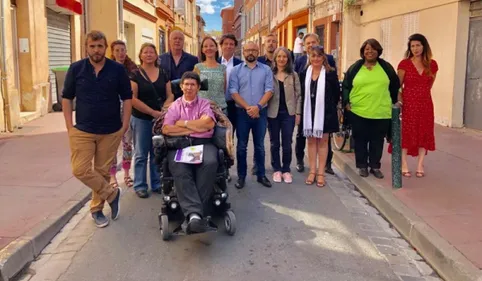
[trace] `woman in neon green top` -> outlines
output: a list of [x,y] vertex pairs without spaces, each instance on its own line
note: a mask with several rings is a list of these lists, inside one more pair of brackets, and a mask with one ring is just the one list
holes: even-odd
[[383,153],[384,139],[388,132],[391,116],[391,110],[392,104],[396,103],[400,84],[397,74],[392,66],[380,57],[384,49],[376,39],[369,39],[363,43],[360,52],[361,59],[352,65],[346,73],[343,83],[343,101],[347,110],[351,112],[350,117],[350,121],[352,125],[355,144],[355,150],[356,166],[359,170],[359,175],[366,178],[369,174],[368,167],[371,167],[370,172],[377,178],[383,178],[384,174],[380,171],[381,165],[380,161]]

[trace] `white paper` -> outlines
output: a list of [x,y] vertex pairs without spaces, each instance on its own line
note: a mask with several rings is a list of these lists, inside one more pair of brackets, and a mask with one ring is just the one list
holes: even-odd
[[203,145],[195,145],[197,146],[193,146],[187,147],[183,149],[179,149],[175,155],[174,160],[176,162],[178,162],[190,164],[198,164],[202,163],[203,155]]
[[29,51],[29,42],[28,38],[19,38],[19,47],[20,53],[28,53]]

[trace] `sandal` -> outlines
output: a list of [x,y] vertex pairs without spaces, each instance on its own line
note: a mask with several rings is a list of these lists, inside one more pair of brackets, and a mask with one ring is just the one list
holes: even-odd
[[421,178],[425,176],[425,173],[420,171],[417,171],[416,173],[416,177],[419,178]]
[[[316,184],[318,188],[319,187],[321,188],[325,186],[325,179],[324,181],[325,175],[323,174],[317,174],[317,180]],[[322,180],[319,180],[318,177],[321,177]]]
[[404,172],[402,170],[402,176],[405,177],[410,178],[412,176],[410,171]]
[[126,176],[125,178],[124,176],[124,181],[127,187],[129,188],[133,187],[134,183],[131,177],[130,176]]
[[311,171],[308,175],[307,180],[306,178],[305,183],[306,185],[310,185],[314,184],[315,178],[314,176],[311,180],[311,175],[316,175],[316,173],[311,173]]

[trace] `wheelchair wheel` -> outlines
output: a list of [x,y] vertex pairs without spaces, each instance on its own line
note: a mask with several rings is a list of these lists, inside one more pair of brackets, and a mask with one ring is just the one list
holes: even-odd
[[225,228],[227,233],[232,236],[235,234],[236,230],[236,218],[234,212],[232,212],[231,210],[227,210],[224,217]]
[[169,220],[167,215],[162,215],[160,216],[161,226],[161,231],[162,239],[165,241],[169,240],[170,236],[169,225]]

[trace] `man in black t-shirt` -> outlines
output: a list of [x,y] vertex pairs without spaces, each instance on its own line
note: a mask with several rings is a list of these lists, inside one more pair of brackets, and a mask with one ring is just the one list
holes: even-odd
[[[103,215],[104,201],[108,202],[111,208],[111,220],[116,220],[119,215],[121,188],[109,185],[110,175],[109,171],[122,137],[128,128],[132,107],[131,103],[132,93],[129,78],[123,66],[105,57],[107,42],[105,35],[98,31],[93,31],[86,36],[86,47],[88,58],[72,63],[66,75],[62,97],[62,105],[71,148],[71,163],[74,176],[87,186],[92,189],[92,199],[90,208],[95,224],[99,227],[106,227],[109,223],[109,219]],[[76,97],[76,124],[73,126],[72,109],[72,101]],[[123,112],[121,121],[120,100],[123,100]]]

